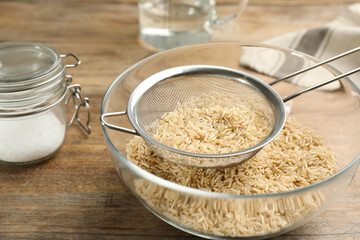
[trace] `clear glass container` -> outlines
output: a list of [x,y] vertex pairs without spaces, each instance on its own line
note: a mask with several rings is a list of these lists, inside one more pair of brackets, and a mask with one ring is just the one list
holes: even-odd
[[[246,195],[213,192],[187,187],[159,177],[139,167],[127,158],[126,147],[133,135],[110,129],[103,124],[102,128],[106,142],[111,153],[118,173],[131,191],[147,209],[169,224],[188,233],[211,239],[262,239],[285,233],[302,225],[325,210],[346,188],[353,178],[360,161],[360,89],[351,81],[351,77],[342,79],[331,86],[323,87],[305,94],[288,102],[288,114],[323,137],[326,143],[337,156],[338,170],[334,175],[316,183],[295,189],[276,193]],[[294,66],[306,67],[318,63],[318,60],[300,52],[267,45],[236,42],[223,42],[192,45],[168,50],[151,56],[137,63],[117,77],[105,94],[100,114],[125,111],[130,94],[141,81],[156,73],[169,68],[186,65],[214,65],[241,70],[267,82],[295,71]],[[324,65],[300,77],[316,81],[323,81],[340,74],[329,65]],[[296,82],[282,82],[273,87],[283,97],[305,88]],[[126,117],[114,116],[108,120],[114,125],[132,128]],[[273,72],[279,72],[279,76],[275,76]],[[300,64],[288,64],[296,62]]]
[[[62,145],[65,135],[67,125],[70,125],[76,119],[81,122],[78,116],[79,108],[83,106],[89,109],[88,99],[81,98],[79,85],[69,85],[72,79],[70,75],[66,75],[66,67],[76,67],[81,61],[73,54],[61,55],[54,49],[46,45],[40,43],[22,42],[6,42],[0,44],[0,163],[17,165],[34,163],[46,160],[54,156]],[[66,116],[66,106],[71,97],[74,99],[74,116],[71,121],[67,123]],[[68,56],[75,57],[76,63],[72,65],[64,65],[61,59]]]

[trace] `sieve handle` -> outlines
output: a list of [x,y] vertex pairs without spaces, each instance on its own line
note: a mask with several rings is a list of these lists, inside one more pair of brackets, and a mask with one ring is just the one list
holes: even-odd
[[313,86],[307,88],[303,90],[297,92],[284,98],[283,101],[285,102],[294,98],[300,95],[315,89],[323,86],[340,79],[348,76],[355,73],[360,71],[360,67],[340,75],[330,79],[322,82]]
[[[271,86],[279,82],[303,73],[310,70],[325,64],[336,60],[346,56],[354,53],[360,51],[360,46],[340,54],[328,59],[324,60],[306,68],[300,70],[292,73],[286,76],[269,83],[270,87]],[[360,68],[356,68],[348,72],[335,77],[315,85],[309,87],[303,90],[286,97],[282,101],[285,102],[294,98],[302,94],[313,90],[333,82],[342,78],[346,77],[359,71],[360,71]]]
[[306,68],[299,70],[281,78],[274,81],[268,84],[271,86],[279,82],[295,76],[320,66],[325,64],[336,60],[351,54],[356,52],[360,50],[360,46],[355,48],[348,51],[335,56],[317,63]]
[[125,111],[120,111],[122,112],[117,112],[105,113],[100,116],[100,120],[102,125],[106,126],[107,128],[119,131],[136,135],[139,135],[135,130],[122,127],[106,122],[105,118],[109,117],[125,115],[128,113]]

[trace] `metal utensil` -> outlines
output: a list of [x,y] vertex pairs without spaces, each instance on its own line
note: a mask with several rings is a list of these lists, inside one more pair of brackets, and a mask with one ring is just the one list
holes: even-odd
[[[195,65],[183,66],[167,69],[151,76],[140,83],[131,94],[128,100],[126,111],[101,114],[101,123],[108,128],[141,136],[153,151],[163,158],[174,163],[179,164],[196,167],[209,168],[221,168],[228,167],[242,163],[248,160],[258,152],[266,145],[276,138],[283,128],[286,118],[284,103],[300,95],[345,77],[354,73],[360,71],[360,67],[295,93],[282,99],[278,94],[271,86],[279,82],[350,54],[359,51],[360,47],[354,49],[301,70],[288,75],[269,84],[247,73],[237,70],[218,66],[202,65]],[[173,111],[179,102],[182,103],[188,101],[193,96],[216,93],[228,96],[257,98],[258,102],[257,107],[254,111],[260,110],[268,116],[268,121],[272,129],[268,136],[254,146],[240,151],[217,154],[210,154],[187,152],[170,147],[154,139],[153,136],[156,130],[154,123],[158,121],[165,113]],[[135,130],[129,129],[108,123],[104,118],[127,114],[130,122]]]

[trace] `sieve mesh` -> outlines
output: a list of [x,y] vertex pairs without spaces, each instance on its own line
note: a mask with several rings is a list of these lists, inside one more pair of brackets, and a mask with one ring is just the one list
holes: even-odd
[[224,76],[205,74],[195,74],[170,78],[156,84],[146,91],[137,103],[136,113],[139,125],[142,129],[152,135],[155,130],[154,125],[164,114],[175,110],[179,104],[183,104],[193,98],[204,95],[222,95],[227,97],[220,98],[219,104],[226,106],[231,106],[235,107],[240,105],[251,106],[251,110],[266,117],[272,129],[274,122],[274,114],[272,105],[264,95],[245,81],[233,81],[235,80]]
[[[157,82],[145,91],[137,101],[135,113],[136,118],[139,128],[151,137],[144,140],[157,153],[166,159],[180,164],[205,167],[219,167],[219,161],[223,167],[236,164],[244,157],[249,158],[249,155],[231,157],[220,154],[202,154],[210,156],[195,157],[189,152],[180,153],[181,157],[179,157],[179,151],[168,151],[160,146],[152,137],[156,130],[158,121],[165,113],[172,112],[180,105],[200,96],[214,96],[212,95],[223,96],[216,98],[218,104],[227,107],[245,106],[254,112],[266,119],[270,128],[274,128],[275,118],[274,106],[262,92],[253,84],[248,82],[247,79],[214,73],[205,73],[199,72],[195,73],[171,76],[161,81]],[[257,152],[256,150],[252,155]]]

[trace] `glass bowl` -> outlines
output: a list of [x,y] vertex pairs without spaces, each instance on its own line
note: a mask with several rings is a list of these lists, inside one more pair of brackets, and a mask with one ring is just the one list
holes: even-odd
[[[352,82],[350,77],[302,95],[286,103],[288,114],[295,117],[301,123],[323,136],[326,143],[337,156],[338,170],[335,174],[322,181],[292,190],[269,194],[239,195],[210,192],[184,186],[165,180],[142,169],[126,158],[126,145],[132,139],[133,135],[110,129],[103,124],[102,130],[119,174],[133,194],[154,214],[171,225],[184,231],[201,237],[216,239],[251,238],[266,238],[284,233],[300,226],[319,214],[335,200],[346,188],[355,174],[360,158],[360,105],[359,88]],[[185,65],[214,65],[241,70],[268,82],[307,66],[317,63],[318,60],[299,52],[267,45],[236,42],[219,42],[185,46],[157,53],[137,63],[121,74],[111,85],[107,91],[102,102],[101,115],[107,113],[125,111],[129,95],[141,81],[158,72],[170,68]],[[280,96],[284,97],[303,89],[310,82],[324,81],[340,73],[329,65],[325,65],[296,78],[291,82],[282,82],[273,86]],[[132,129],[126,116],[118,116],[107,119],[112,124]],[[209,227],[209,221],[218,227]]]

